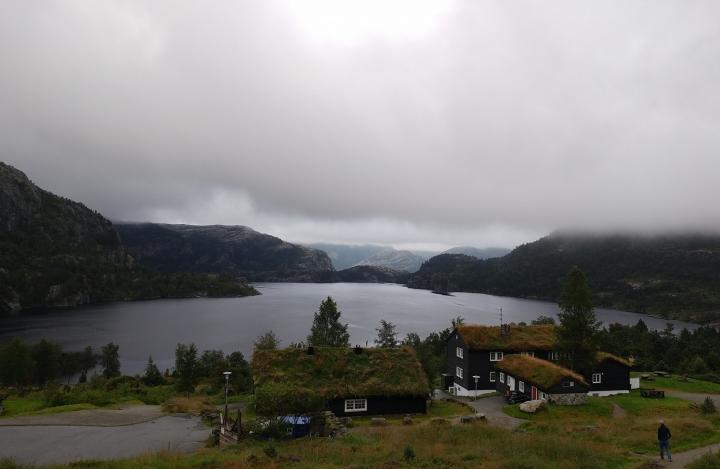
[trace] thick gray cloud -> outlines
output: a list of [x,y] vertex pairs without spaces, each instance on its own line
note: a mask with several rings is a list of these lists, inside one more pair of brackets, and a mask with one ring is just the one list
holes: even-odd
[[36,182],[56,192],[79,200],[115,219],[245,224],[297,241],[383,242],[415,247],[433,244],[514,245],[557,227],[601,229],[720,229],[717,205],[720,137],[720,4],[713,1],[491,1],[416,0],[339,2],[334,0],[213,2],[155,1],[4,1],[0,5],[0,158],[26,171]]

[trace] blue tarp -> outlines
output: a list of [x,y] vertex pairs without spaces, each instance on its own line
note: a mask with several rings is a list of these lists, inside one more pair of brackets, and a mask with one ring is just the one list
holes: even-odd
[[291,429],[289,432],[292,438],[297,438],[309,435],[310,431],[310,417],[304,416],[285,416],[281,418],[281,422],[291,425]]

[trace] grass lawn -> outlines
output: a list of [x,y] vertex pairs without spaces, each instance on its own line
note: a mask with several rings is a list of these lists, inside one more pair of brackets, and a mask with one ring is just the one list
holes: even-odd
[[[508,468],[567,469],[581,467],[589,469],[632,467],[622,451],[605,444],[589,441],[579,441],[571,435],[552,435],[513,433],[481,423],[450,426],[446,423],[408,426],[369,427],[355,429],[347,436],[336,438],[309,438],[272,443],[277,455],[271,458],[265,451],[271,443],[250,440],[222,449],[207,449],[193,455],[185,456],[165,454],[145,456],[123,461],[76,463],[70,467],[77,469],[102,467],[111,469],[138,468],[237,468],[252,467],[265,468],[288,467],[297,468],[434,467],[463,468]],[[404,455],[408,446],[416,456],[411,460],[405,460]]]
[[[523,424],[522,429],[530,433],[548,435],[562,435],[573,434],[580,440],[603,442],[616,446],[632,453],[651,454],[656,451],[656,431],[659,419],[663,419],[673,432],[673,451],[682,451],[720,441],[720,416],[704,416],[687,401],[668,397],[664,399],[643,399],[636,390],[630,394],[600,398],[589,397],[587,405],[577,406],[551,406],[537,414],[531,415],[520,412],[517,405],[505,407],[505,411],[510,415],[526,419],[527,423]],[[614,418],[612,413],[614,403],[626,411],[626,417]]]
[[652,376],[653,380],[641,380],[641,387],[646,388],[652,388],[674,390],[693,393],[712,394],[720,394],[720,384],[691,378],[687,378],[687,381],[681,380],[679,376],[675,375],[671,375],[663,377],[655,376],[651,373],[643,372],[634,372],[630,374],[635,377],[645,374]]

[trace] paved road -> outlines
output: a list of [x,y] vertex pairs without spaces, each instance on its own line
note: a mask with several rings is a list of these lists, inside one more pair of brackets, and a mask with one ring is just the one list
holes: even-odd
[[146,405],[135,405],[114,409],[99,409],[83,410],[43,415],[34,415],[0,418],[0,427],[9,426],[46,425],[95,426],[115,426],[136,424],[153,420],[164,415],[160,406]]
[[710,397],[715,403],[716,407],[720,407],[720,395],[715,394],[692,393],[679,391],[669,390],[665,390],[665,394],[671,397],[674,397],[690,401],[698,405],[703,403],[706,397]]
[[37,465],[58,464],[90,459],[123,459],[152,452],[167,451],[186,453],[195,451],[202,447],[211,430],[196,417],[177,415],[170,415],[157,418],[148,422],[117,426],[68,426],[58,425],[6,426],[0,427],[0,458],[13,458],[19,463]]

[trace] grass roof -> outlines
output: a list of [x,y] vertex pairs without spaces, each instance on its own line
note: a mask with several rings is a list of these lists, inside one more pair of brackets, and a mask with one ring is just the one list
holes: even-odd
[[587,386],[588,384],[582,376],[568,369],[551,362],[537,358],[523,355],[506,355],[503,360],[495,364],[496,368],[537,386],[544,389],[548,389],[560,383],[563,378],[568,378]]
[[367,348],[357,355],[352,348],[316,348],[313,355],[309,355],[305,349],[292,348],[276,350],[256,350],[253,355],[252,364],[255,386],[260,387],[267,383],[283,383],[322,395],[326,399],[346,397],[417,395],[426,395],[429,389],[428,380],[412,348],[408,347],[394,348]]
[[628,360],[612,354],[605,352],[598,352],[596,355],[596,360],[598,364],[606,360],[611,360],[626,366],[631,367],[632,363]]
[[457,328],[465,343],[470,349],[479,350],[503,350],[514,351],[537,350],[550,350],[555,346],[556,340],[555,325],[521,325],[509,324],[509,335],[501,336],[500,326],[464,325]]

